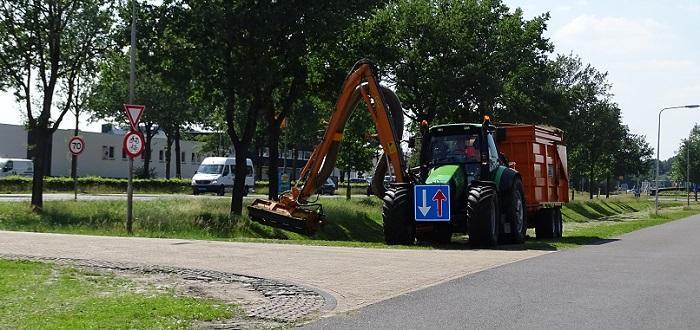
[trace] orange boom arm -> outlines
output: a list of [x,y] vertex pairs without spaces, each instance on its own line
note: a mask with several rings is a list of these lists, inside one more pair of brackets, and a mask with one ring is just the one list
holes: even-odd
[[[345,80],[339,97],[321,143],[316,146],[308,161],[301,171],[300,178],[304,183],[301,188],[296,186],[281,195],[278,202],[258,198],[248,209],[253,220],[270,225],[311,234],[316,231],[323,220],[322,208],[317,204],[309,204],[308,198],[314,194],[331,173],[335,165],[345,125],[361,98],[364,102],[375,124],[379,140],[393,170],[397,182],[406,182],[408,177],[400,146],[400,137],[398,133],[403,129],[395,125],[404,125],[390,115],[401,111],[398,99],[389,90],[379,85],[372,65],[367,61],[360,61],[353,68]],[[391,110],[385,100],[385,91],[391,93]]]

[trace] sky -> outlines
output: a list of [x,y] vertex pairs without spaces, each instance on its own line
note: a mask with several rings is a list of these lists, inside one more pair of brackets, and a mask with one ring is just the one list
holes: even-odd
[[[567,1],[541,0],[504,0],[510,8],[521,7],[527,19],[547,12],[551,14],[547,35],[553,43],[557,54],[576,54],[602,72],[608,72],[608,79],[612,84],[613,101],[621,107],[623,124],[628,125],[632,133],[646,136],[647,140],[656,151],[658,119],[660,108],[700,103],[700,8],[700,0],[679,0],[673,1],[655,0],[589,0]],[[683,138],[688,136],[693,126],[700,121],[700,108],[665,110],[661,118],[660,159],[666,159],[674,155]]]
[[[585,63],[590,63],[600,71],[608,73],[608,79],[612,84],[613,101],[622,108],[623,124],[628,125],[632,133],[646,136],[647,141],[656,149],[659,110],[666,107],[700,103],[700,39],[697,35],[700,30],[700,0],[679,0],[673,1],[655,0],[580,0],[566,1],[544,0],[503,0],[511,8],[521,7],[527,19],[547,12],[551,14],[546,35],[554,43],[555,53],[579,55]],[[674,155],[683,138],[688,136],[692,127],[700,121],[700,108],[694,109],[677,109],[664,111],[661,122],[660,159],[666,159]],[[22,124],[22,118],[19,106],[10,93],[0,93],[0,123]],[[67,115],[60,128],[72,128],[75,124],[74,117]],[[99,123],[81,124],[81,129],[100,131]]]

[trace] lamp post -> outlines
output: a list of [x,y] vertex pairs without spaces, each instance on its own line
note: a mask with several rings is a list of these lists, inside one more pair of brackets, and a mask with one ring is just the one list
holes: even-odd
[[690,204],[690,181],[689,177],[690,159],[690,136],[687,142],[686,141],[687,155],[687,159],[686,178],[687,198],[687,206],[691,205]]
[[655,180],[654,178],[655,184],[655,214],[659,215],[658,214],[659,189],[658,174],[659,176],[659,165],[660,143],[660,130],[661,114],[666,110],[673,109],[688,108],[688,109],[692,108],[696,108],[700,107],[700,105],[694,104],[692,105],[687,105],[670,107],[662,108],[659,112],[658,118],[657,139],[657,152],[656,165]]

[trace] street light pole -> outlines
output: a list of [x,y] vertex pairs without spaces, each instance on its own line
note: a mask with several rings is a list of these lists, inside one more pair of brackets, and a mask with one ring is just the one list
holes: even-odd
[[687,142],[686,141],[687,155],[687,161],[686,178],[687,198],[687,206],[691,205],[690,204],[690,181],[689,177],[690,159],[690,136]]
[[655,183],[655,214],[658,215],[659,188],[659,183],[658,179],[659,173],[659,166],[660,144],[660,129],[661,115],[663,111],[671,109],[690,108],[696,108],[700,107],[700,105],[695,104],[689,105],[669,107],[663,108],[659,111],[658,119],[657,138],[657,148],[656,169],[654,181]]

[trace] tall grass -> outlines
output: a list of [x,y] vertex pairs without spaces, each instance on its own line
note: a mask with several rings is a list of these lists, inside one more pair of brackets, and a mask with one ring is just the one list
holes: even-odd
[[[382,202],[374,197],[354,198],[350,201],[340,198],[324,198],[320,200],[327,218],[324,227],[315,235],[310,237],[253,222],[248,217],[246,212],[239,216],[229,214],[230,205],[228,199],[190,198],[179,198],[134,202],[134,236],[194,239],[273,240],[280,242],[288,242],[329,245],[372,246],[384,246],[381,213]],[[48,201],[40,214],[32,213],[29,203],[0,203],[0,229],[43,232],[54,232],[122,236],[128,235],[125,229],[126,202],[120,201]],[[572,229],[610,222],[617,215],[637,212],[649,216],[643,212],[653,206],[653,201],[628,198],[624,199],[596,199],[569,203],[563,209],[565,221],[578,224],[568,227]],[[677,206],[682,203],[673,201],[662,201],[661,207]],[[570,230],[567,234],[575,235]]]

